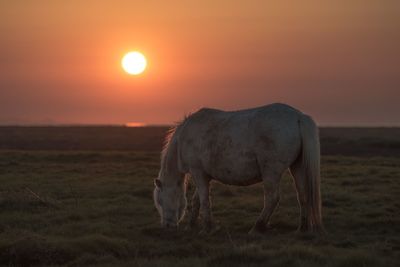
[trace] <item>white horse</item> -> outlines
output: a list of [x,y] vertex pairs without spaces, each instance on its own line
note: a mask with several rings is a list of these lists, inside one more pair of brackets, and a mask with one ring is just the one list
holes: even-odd
[[278,103],[251,109],[227,112],[219,110],[204,108],[190,115],[172,129],[166,139],[166,144],[161,157],[161,167],[158,178],[155,179],[154,199],[155,205],[161,216],[161,224],[165,227],[177,227],[185,212],[186,206],[186,188],[185,175],[190,174],[197,187],[192,200],[191,226],[196,223],[200,210],[203,221],[203,231],[209,231],[212,226],[210,196],[210,180],[216,180],[224,184],[245,186],[263,182],[264,190],[264,207],[260,215],[250,233],[263,232],[266,228],[268,221],[279,201],[279,187],[281,176],[289,168],[294,179],[300,208],[300,231],[322,231],[321,201],[320,192],[320,149],[318,133],[318,129],[312,118],[287,105]]

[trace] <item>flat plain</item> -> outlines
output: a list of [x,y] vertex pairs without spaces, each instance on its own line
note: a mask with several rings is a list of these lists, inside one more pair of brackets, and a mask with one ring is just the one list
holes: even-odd
[[323,216],[327,234],[321,238],[296,234],[299,212],[294,186],[289,174],[285,175],[281,183],[281,203],[272,218],[269,231],[263,236],[251,236],[247,234],[262,208],[262,186],[234,187],[214,183],[212,190],[214,217],[220,227],[219,231],[210,235],[199,235],[197,231],[184,231],[185,221],[177,232],[163,231],[160,227],[158,214],[153,205],[152,199],[153,179],[157,176],[159,168],[159,153],[166,127],[129,128],[123,127],[0,127],[0,265],[11,266],[63,266],[230,266],[399,266],[400,259],[400,128],[321,128]]

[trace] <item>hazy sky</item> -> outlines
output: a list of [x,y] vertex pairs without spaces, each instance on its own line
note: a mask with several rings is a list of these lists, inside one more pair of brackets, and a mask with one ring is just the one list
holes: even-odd
[[[274,102],[288,103],[313,116],[320,125],[400,125],[400,1],[371,0],[299,1],[227,1],[169,1],[33,0],[0,0],[0,124],[45,123],[122,123],[130,122],[169,123],[180,119],[184,114],[204,106],[231,110],[263,105]],[[140,50],[147,56],[149,65],[144,74],[130,77],[121,69],[120,62],[123,54],[131,50]]]

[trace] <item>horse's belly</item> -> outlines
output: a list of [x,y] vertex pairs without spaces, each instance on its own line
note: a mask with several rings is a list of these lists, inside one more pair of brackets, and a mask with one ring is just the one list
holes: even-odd
[[231,176],[227,177],[214,177],[214,180],[218,181],[224,184],[230,185],[241,186],[246,186],[255,184],[261,182],[262,180],[260,176],[246,177],[245,176],[241,177],[236,177]]
[[216,180],[222,183],[232,185],[251,185],[257,183],[261,181],[261,175],[256,161],[239,162],[237,161],[226,161],[220,162],[221,163],[215,162],[212,163],[208,173]]

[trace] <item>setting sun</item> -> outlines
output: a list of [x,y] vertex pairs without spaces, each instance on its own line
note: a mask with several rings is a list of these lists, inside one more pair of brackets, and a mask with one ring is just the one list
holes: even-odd
[[147,61],[144,55],[139,52],[134,51],[136,52],[130,52],[125,55],[122,59],[121,63],[124,70],[129,74],[133,75],[137,75],[143,72],[145,69],[147,65]]

